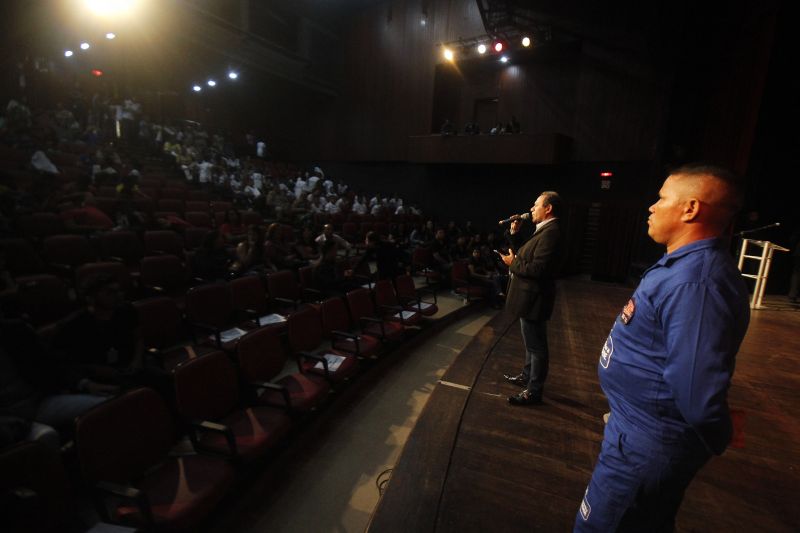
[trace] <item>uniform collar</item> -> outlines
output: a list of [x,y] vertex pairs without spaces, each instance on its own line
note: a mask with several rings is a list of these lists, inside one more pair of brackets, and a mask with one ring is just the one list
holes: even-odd
[[671,263],[693,252],[705,249],[716,248],[724,248],[726,245],[726,239],[719,237],[699,240],[683,246],[671,253],[666,254],[661,257],[658,262],[653,265],[651,269],[657,266],[667,266]]

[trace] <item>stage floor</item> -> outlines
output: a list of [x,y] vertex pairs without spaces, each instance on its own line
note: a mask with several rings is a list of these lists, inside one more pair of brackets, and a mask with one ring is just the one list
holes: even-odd
[[[371,520],[369,531],[570,531],[599,449],[607,403],[598,384],[596,369],[600,350],[612,324],[634,289],[589,281],[563,280],[549,332],[551,363],[543,406],[511,407],[506,398],[519,389],[503,380],[502,374],[520,370],[523,353],[519,325],[502,313],[489,323],[456,359],[437,385],[405,446],[387,488]],[[731,408],[744,411],[744,440],[710,462],[689,487],[677,521],[677,531],[800,531],[800,511],[795,501],[800,489],[800,308],[776,304],[776,309],[753,311],[749,331],[738,356],[737,367],[729,397]]]

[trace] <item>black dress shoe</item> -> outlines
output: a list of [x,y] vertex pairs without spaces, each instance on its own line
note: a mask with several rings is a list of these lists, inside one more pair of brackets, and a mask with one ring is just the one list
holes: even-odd
[[526,386],[529,380],[529,378],[522,373],[517,375],[513,375],[504,374],[504,378],[509,382],[517,385],[521,385]]
[[523,391],[513,396],[509,396],[508,399],[509,403],[513,405],[537,405],[542,404],[542,398],[540,397],[531,395],[527,390],[523,390]]

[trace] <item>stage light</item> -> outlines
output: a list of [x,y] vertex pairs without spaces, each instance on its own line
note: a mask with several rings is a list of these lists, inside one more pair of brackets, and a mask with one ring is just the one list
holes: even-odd
[[207,85],[210,87],[215,87],[216,85],[216,81],[212,79],[207,81]]
[[531,39],[529,37],[525,36],[522,40],[522,46],[525,47],[529,47],[531,43]]
[[507,63],[509,60],[507,56],[502,56],[500,59],[501,62],[503,63]]
[[85,5],[93,14],[101,16],[114,16],[127,14],[133,10],[139,2],[136,0],[83,0]]
[[194,92],[200,92],[202,89],[203,88],[199,85],[194,85],[192,88]]
[[73,51],[71,50],[67,50],[64,52],[64,56],[69,58],[73,56]]
[[84,42],[80,44],[80,48],[83,50],[86,50],[90,48],[90,44],[88,42]]
[[485,44],[480,44],[477,48],[478,53],[481,54],[485,54],[487,50],[487,48]]
[[449,61],[453,61],[455,56],[454,57],[454,53],[451,49],[447,48],[446,47],[443,51],[443,55],[446,60]]
[[426,18],[422,18],[420,21],[420,25],[424,27],[425,26],[427,25],[427,20]]
[[108,32],[105,36],[108,40],[112,40],[116,38],[116,35],[112,32]]
[[496,42],[494,46],[494,50],[499,53],[500,52],[502,51],[504,47],[502,42]]
[[238,77],[238,73],[234,72],[235,71],[230,71],[228,74],[228,78],[232,80],[236,80]]
[[600,173],[601,178],[602,177],[612,177],[613,175],[613,173],[609,171],[604,171]]
[[98,69],[94,69],[90,72],[96,77],[100,77],[103,76],[103,71]]

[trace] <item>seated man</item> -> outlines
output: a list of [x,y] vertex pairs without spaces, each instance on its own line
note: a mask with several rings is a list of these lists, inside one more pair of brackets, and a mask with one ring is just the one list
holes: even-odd
[[500,309],[500,304],[501,294],[503,290],[502,279],[497,272],[488,268],[481,252],[481,248],[474,248],[468,263],[470,281],[474,283],[489,288],[489,303],[496,309]]
[[62,359],[67,374],[78,390],[90,392],[113,392],[120,388],[128,388],[138,386],[148,386],[165,391],[165,379],[162,373],[154,368],[145,368],[143,356],[143,344],[138,332],[138,316],[132,304],[124,300],[121,288],[117,280],[104,273],[88,279],[82,290],[87,307],[72,314],[60,323],[52,345]]
[[77,383],[71,383],[57,362],[50,357],[31,326],[20,320],[1,320],[0,325],[0,414],[0,448],[24,440],[34,440],[57,449],[68,437],[76,417],[107,399],[107,394],[113,393],[116,387],[97,384],[85,387],[85,393],[77,392]]
[[344,249],[349,251],[352,247],[352,245],[339,235],[334,233],[334,229],[332,224],[325,224],[323,227],[323,231],[314,241],[321,247],[323,243],[329,240],[333,240],[340,249]]

